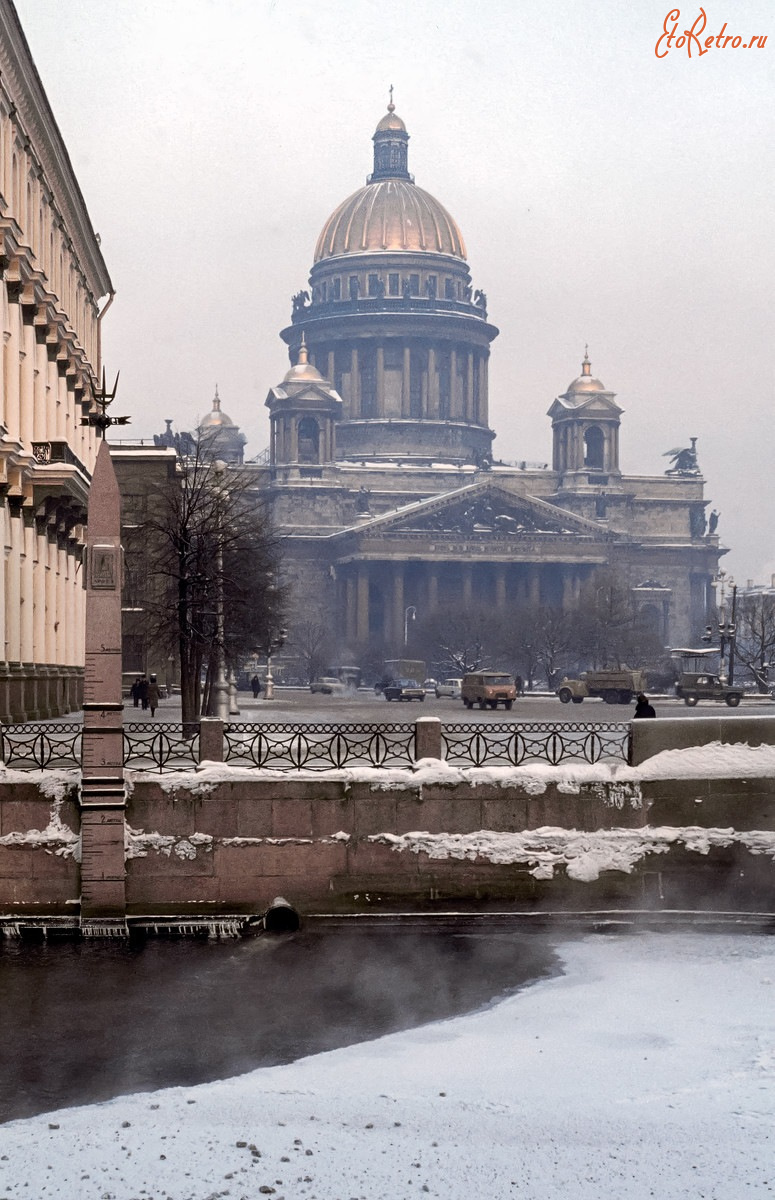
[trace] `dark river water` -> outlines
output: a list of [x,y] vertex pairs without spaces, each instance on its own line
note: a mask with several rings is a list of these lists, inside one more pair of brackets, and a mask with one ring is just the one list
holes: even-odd
[[8,940],[0,944],[0,1120],[5,1121],[61,1107],[104,1100],[117,1095],[175,1085],[189,1085],[234,1075],[475,1010],[558,968],[549,942],[536,934],[442,929],[304,929],[284,937],[264,936],[230,942],[152,940],[139,945],[83,942],[33,945]]

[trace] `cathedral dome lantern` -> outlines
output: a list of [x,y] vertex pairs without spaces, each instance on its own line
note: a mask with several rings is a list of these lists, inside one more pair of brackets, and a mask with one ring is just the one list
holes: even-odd
[[231,464],[242,464],[244,457],[244,449],[247,439],[236,424],[221,408],[221,401],[216,384],[212,410],[199,422],[198,431],[201,441],[205,444],[208,455],[218,457]]
[[488,425],[488,347],[499,331],[487,321],[486,294],[473,288],[463,236],[455,220],[437,199],[416,185],[408,169],[408,131],[390,102],[373,135],[373,170],[364,186],[344,200],[326,220],[317,242],[307,291],[298,292],[293,301],[292,324],[281,333],[294,359],[304,333],[310,362],[329,380],[344,402],[337,432],[337,459],[412,460],[478,463],[490,458],[493,434]]
[[600,380],[593,376],[586,347],[581,373],[554,402],[547,414],[552,418],[553,434],[553,470],[559,473],[567,485],[574,476],[576,482],[587,482],[593,484],[606,481],[609,474],[619,475],[619,429],[622,410],[615,402],[615,393],[608,391]]

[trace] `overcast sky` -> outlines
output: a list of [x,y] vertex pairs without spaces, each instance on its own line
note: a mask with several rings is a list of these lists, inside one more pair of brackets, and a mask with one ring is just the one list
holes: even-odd
[[[290,295],[306,286],[316,239],[327,216],[371,171],[372,133],[386,106],[389,84],[411,137],[409,166],[419,184],[446,205],[464,232],[474,285],[487,291],[490,319],[502,330],[492,349],[490,409],[497,458],[551,461],[550,403],[577,374],[586,342],[596,374],[624,407],[620,463],[628,474],[661,474],[669,464],[663,453],[697,436],[699,459],[734,579],[764,581],[775,569],[775,438],[773,434],[773,71],[775,8],[764,0],[706,0],[704,37],[768,35],[764,48],[713,47],[701,56],[675,47],[661,60],[654,54],[670,5],[642,0],[631,11],[616,0],[541,5],[515,0],[73,0],[16,0],[23,27],[76,170],[117,294],[105,322],[104,349],[109,374],[121,369],[120,411],[130,413],[137,438],[161,431],[166,417],[189,429],[209,410],[217,381],[224,410],[244,429],[251,457],[268,444],[265,396],[289,365],[278,331],[290,321]],[[682,9],[679,31],[701,17],[695,3]]]

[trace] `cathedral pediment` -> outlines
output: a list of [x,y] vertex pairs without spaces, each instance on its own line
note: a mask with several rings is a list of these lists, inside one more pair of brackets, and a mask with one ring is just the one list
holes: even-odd
[[[356,530],[361,535],[431,534],[438,533],[513,540],[541,535],[573,536],[600,539],[605,538],[605,530],[596,523],[526,494],[516,494],[493,480],[477,483],[420,501],[360,524]],[[351,529],[342,532],[351,534],[356,531]]]

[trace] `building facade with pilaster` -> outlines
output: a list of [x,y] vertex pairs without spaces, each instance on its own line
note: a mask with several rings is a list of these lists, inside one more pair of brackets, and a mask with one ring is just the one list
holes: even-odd
[[97,431],[81,420],[96,410],[94,398],[100,369],[100,322],[114,291],[74,171],[12,3],[0,0],[0,304],[2,313],[3,353],[0,357],[0,521],[4,550],[0,588],[0,721],[10,722],[58,715],[80,707],[84,648],[84,594],[80,572],[89,484],[97,450]]

